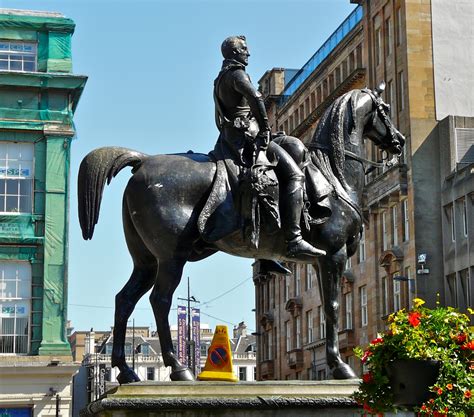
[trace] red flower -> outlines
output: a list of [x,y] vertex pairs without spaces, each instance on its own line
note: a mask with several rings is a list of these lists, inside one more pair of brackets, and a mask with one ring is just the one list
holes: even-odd
[[434,411],[434,412],[433,416],[436,417],[446,417],[446,414],[443,412]]
[[456,338],[457,343],[461,344],[465,342],[467,338],[467,335],[465,333],[461,333],[457,335]]
[[368,372],[364,374],[362,378],[363,382],[368,384],[372,382],[373,382],[374,379],[372,373]]
[[367,350],[366,352],[365,350],[363,357],[361,358],[361,362],[364,363],[366,362],[370,355],[371,357],[372,353],[371,351]]
[[409,315],[408,320],[410,324],[414,327],[416,327],[420,324],[420,320],[421,314],[418,312],[410,312]]
[[446,386],[446,387],[448,390],[452,390],[453,389],[453,385],[450,383],[449,382]]
[[471,341],[462,345],[461,348],[463,350],[474,350],[474,340]]
[[383,343],[383,338],[379,337],[380,338],[376,338],[371,341],[371,344],[374,345],[378,344]]
[[470,399],[472,395],[472,394],[470,390],[466,390],[464,393],[464,397],[468,399]]
[[441,395],[443,393],[443,389],[442,388],[438,388],[437,393],[439,395]]

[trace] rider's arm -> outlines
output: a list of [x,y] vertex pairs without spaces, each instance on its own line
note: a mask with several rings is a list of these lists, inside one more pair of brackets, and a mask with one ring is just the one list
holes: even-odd
[[257,91],[252,84],[249,77],[245,71],[241,70],[234,71],[234,88],[246,98],[251,109],[252,114],[256,119],[259,125],[260,133],[262,133],[270,130],[268,122],[268,118],[263,99],[260,92]]

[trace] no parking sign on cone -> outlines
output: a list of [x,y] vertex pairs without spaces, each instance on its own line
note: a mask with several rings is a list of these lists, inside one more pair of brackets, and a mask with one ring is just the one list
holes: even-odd
[[198,380],[209,381],[220,381],[237,382],[238,378],[233,374],[232,355],[228,333],[227,326],[219,325],[216,328],[210,348],[209,347],[206,363],[204,369],[198,376]]

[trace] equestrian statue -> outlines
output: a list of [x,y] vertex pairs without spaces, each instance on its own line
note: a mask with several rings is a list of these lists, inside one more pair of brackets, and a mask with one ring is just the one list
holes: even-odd
[[299,139],[280,132],[272,133],[261,94],[255,89],[245,70],[249,55],[245,36],[231,36],[224,41],[221,48],[224,59],[222,68],[214,83],[216,123],[220,133],[214,150],[208,154],[188,153],[152,156],[122,147],[103,147],[92,151],[81,162],[78,179],[79,219],[84,239],[92,239],[98,219],[104,186],[125,167],[132,167],[132,175],[125,189],[123,199],[123,224],[126,242],[133,261],[133,271],[128,281],[115,298],[115,318],[113,336],[112,364],[120,369],[118,380],[121,384],[139,381],[138,375],[126,364],[124,347],[127,322],[139,299],[151,289],[150,302],[154,313],[164,364],[171,367],[171,381],[193,380],[194,376],[188,367],[180,363],[173,347],[168,317],[174,292],[180,282],[185,264],[202,260],[220,251],[233,255],[261,260],[262,272],[290,273],[281,262],[311,263],[318,266],[326,321],[326,360],[334,379],[356,378],[355,372],[341,358],[338,342],[338,299],[341,278],[347,258],[354,254],[360,239],[363,222],[361,207],[366,164],[371,162],[364,157],[364,139],[368,138],[381,149],[396,156],[401,154],[405,140],[389,118],[390,108],[380,97],[385,84],[373,89],[351,90],[335,100],[321,117],[313,137],[307,148]]

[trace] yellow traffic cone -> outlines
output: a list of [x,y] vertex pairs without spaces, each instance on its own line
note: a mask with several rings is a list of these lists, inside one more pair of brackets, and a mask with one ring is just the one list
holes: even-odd
[[221,325],[217,325],[208,353],[206,363],[203,371],[197,376],[198,380],[209,381],[220,381],[237,382],[238,378],[233,374],[232,355],[228,333],[227,326]]

